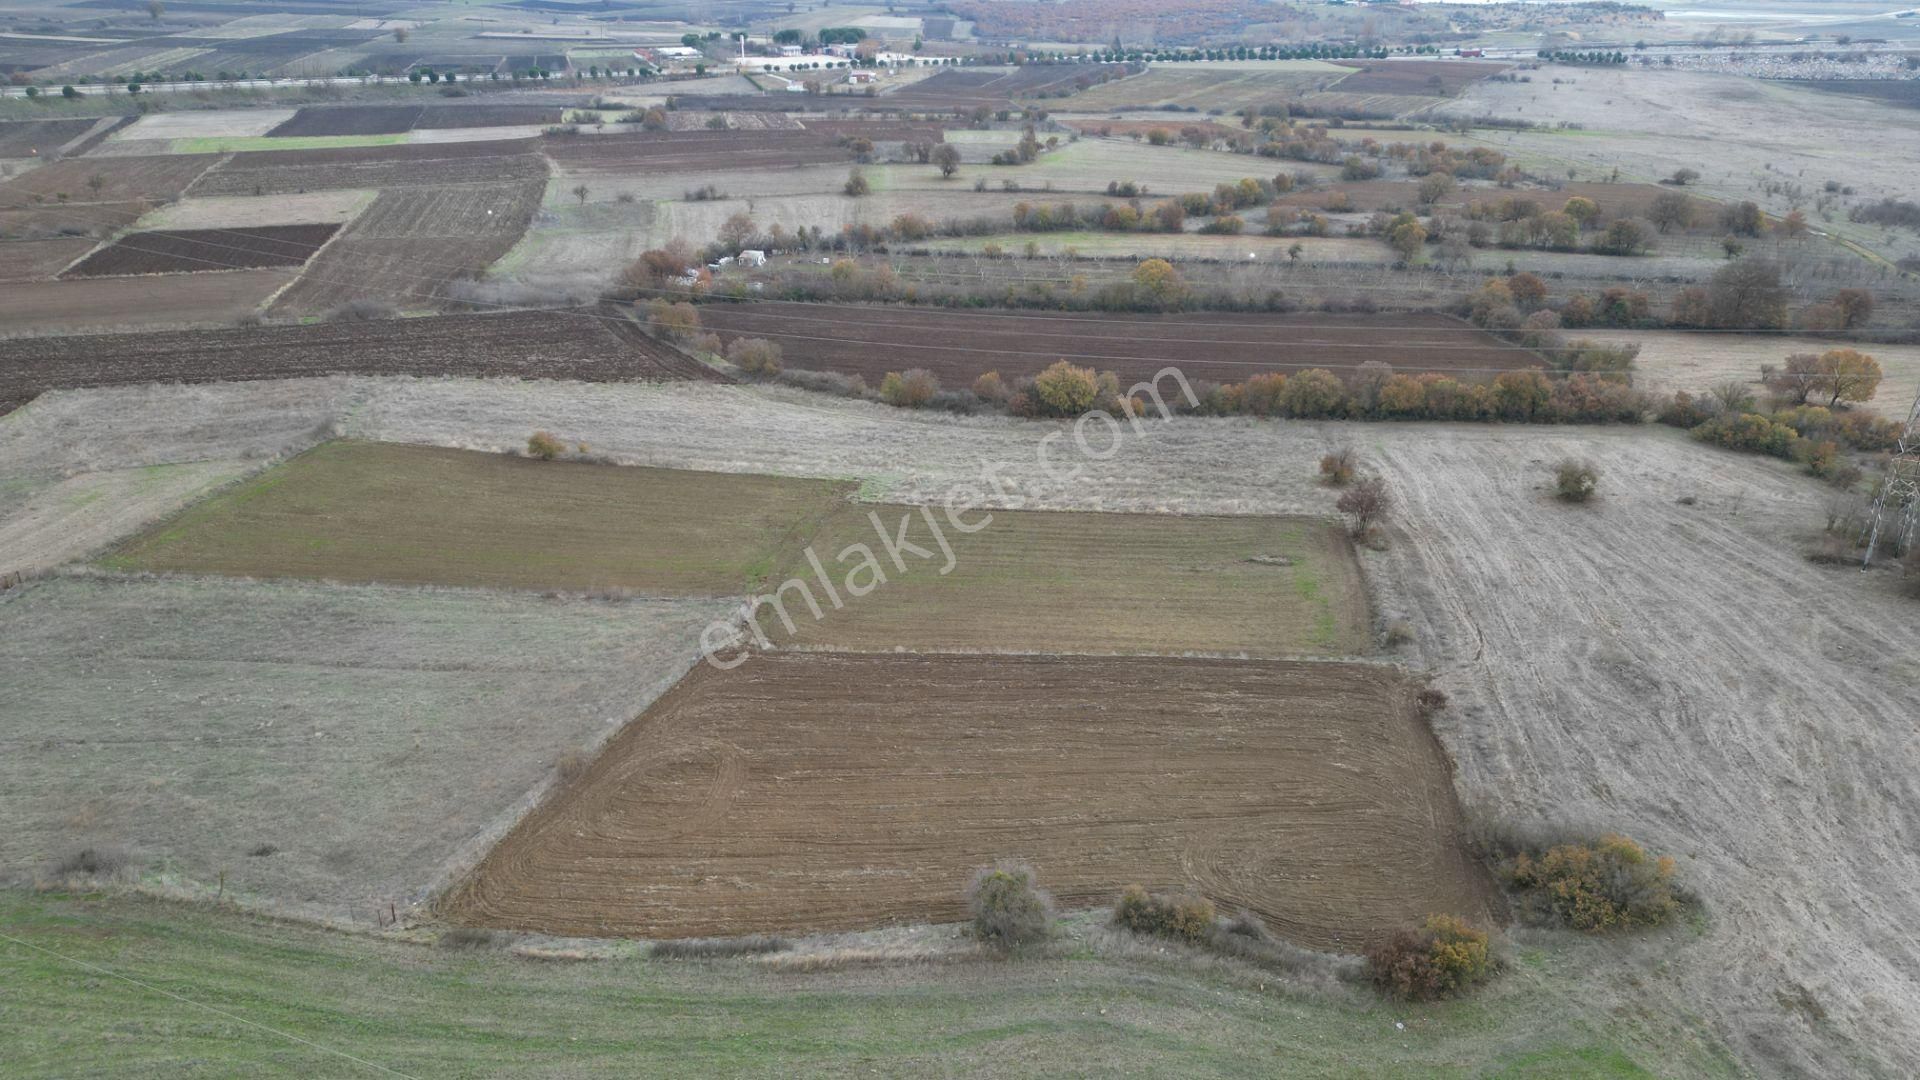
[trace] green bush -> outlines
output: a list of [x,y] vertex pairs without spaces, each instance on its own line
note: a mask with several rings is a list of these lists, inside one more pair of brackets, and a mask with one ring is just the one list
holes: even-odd
[[1037,886],[1033,869],[1024,863],[1004,862],[976,871],[965,893],[975,938],[1004,950],[1044,941],[1050,933],[1053,912],[1051,897]]
[[552,461],[563,452],[564,447],[557,437],[546,431],[537,431],[528,439],[527,452],[529,456],[545,461]]
[[1534,920],[1591,932],[1658,925],[1670,919],[1681,906],[1673,883],[1674,863],[1670,857],[1651,858],[1639,845],[1624,836],[1609,834],[1597,840],[1556,845],[1536,854],[1522,851],[1502,867],[1507,883],[1520,894],[1524,914]]
[[1114,924],[1135,933],[1169,937],[1195,945],[1207,943],[1213,933],[1216,921],[1216,911],[1211,901],[1193,894],[1170,895],[1149,893],[1141,886],[1133,885],[1124,890],[1115,905]]
[[1488,935],[1449,915],[1432,915],[1419,930],[1400,930],[1367,952],[1368,973],[1375,988],[1387,996],[1404,1000],[1434,1000],[1456,996],[1484,981],[1492,971]]
[[1564,459],[1556,465],[1555,482],[1556,496],[1562,500],[1570,502],[1587,502],[1597,490],[1598,469],[1589,462],[1575,459]]

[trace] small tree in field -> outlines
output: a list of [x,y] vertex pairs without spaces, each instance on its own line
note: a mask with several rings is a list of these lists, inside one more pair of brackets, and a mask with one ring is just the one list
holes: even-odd
[[869,181],[859,169],[851,170],[843,188],[844,194],[850,197],[863,197],[871,192]]
[[1558,463],[1556,467],[1555,489],[1557,497],[1566,502],[1587,502],[1597,490],[1598,469],[1589,462],[1568,458]]
[[1358,480],[1342,493],[1335,507],[1350,518],[1352,535],[1363,538],[1378,524],[1385,520],[1391,511],[1391,497],[1383,479],[1377,476],[1368,476]]
[[1851,349],[1833,349],[1820,355],[1816,362],[1814,392],[1829,395],[1829,409],[1843,401],[1864,402],[1873,397],[1883,377],[1881,366],[1874,357]]
[[979,940],[1002,949],[1011,949],[1044,941],[1051,931],[1052,898],[1037,886],[1034,870],[1022,862],[1003,862],[976,871],[965,892],[974,934]]
[[960,156],[956,147],[947,143],[941,143],[932,150],[930,156],[932,163],[938,167],[942,178],[949,178],[956,173],[960,164]]
[[552,461],[563,452],[563,446],[556,436],[546,431],[537,431],[528,439],[527,452],[529,456],[545,461]]
[[583,205],[590,193],[589,187],[584,184],[580,184],[572,188],[571,192],[576,198],[579,204]]

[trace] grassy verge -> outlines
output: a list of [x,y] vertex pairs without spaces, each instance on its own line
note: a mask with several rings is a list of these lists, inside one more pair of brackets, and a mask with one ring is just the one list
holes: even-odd
[[157,901],[3,892],[1,898],[0,983],[6,987],[8,1075],[301,1075],[525,1076],[1062,1075],[1369,1077],[1611,1077],[1732,1075],[1725,1051],[1690,1023],[1648,1016],[1638,1008],[1618,1016],[1592,1014],[1571,1003],[1576,984],[1560,953],[1528,954],[1508,978],[1475,1000],[1449,1005],[1398,1008],[1359,995],[1303,993],[1259,974],[1121,944],[1083,926],[1059,959],[885,967],[808,975],[770,973],[744,962],[672,963],[627,959],[573,963],[520,959],[496,949],[448,950],[362,938]]

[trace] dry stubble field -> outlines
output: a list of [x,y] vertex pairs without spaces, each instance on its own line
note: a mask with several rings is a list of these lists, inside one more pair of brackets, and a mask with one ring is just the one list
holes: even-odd
[[561,934],[666,937],[868,927],[887,922],[951,921],[964,915],[959,893],[971,869],[1002,857],[1028,858],[1069,908],[1106,904],[1123,884],[1199,889],[1229,909],[1248,907],[1292,941],[1351,951],[1389,928],[1441,909],[1485,920],[1492,898],[1482,872],[1460,852],[1447,766],[1412,706],[1412,685],[1390,668],[1359,664],[1109,658],[770,654],[725,674],[703,665],[615,739],[584,776],[527,818],[450,896],[443,908],[457,922]]
[[0,836],[0,876],[31,882],[84,847],[123,851],[172,888],[200,896],[224,876],[225,892],[275,907],[370,925],[390,904],[411,904],[474,838],[509,825],[564,754],[593,748],[667,687],[694,661],[697,631],[718,605],[710,601],[600,602],[466,592],[176,579],[163,581],[76,577],[38,581],[0,594],[0,689],[12,717],[0,770],[9,827]]

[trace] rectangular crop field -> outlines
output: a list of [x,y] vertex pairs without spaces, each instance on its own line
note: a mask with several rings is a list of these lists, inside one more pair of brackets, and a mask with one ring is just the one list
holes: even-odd
[[106,561],[114,567],[239,575],[538,589],[621,588],[654,595],[736,595],[757,586],[789,552],[797,554],[820,520],[844,501],[849,484],[532,460],[470,451],[334,441],[190,510],[153,532],[127,543]]
[[1351,951],[1439,910],[1485,922],[1490,900],[1484,876],[1461,851],[1449,766],[1412,705],[1414,685],[1391,667],[1326,662],[780,653],[760,656],[727,673],[702,665],[615,738],[580,780],[527,817],[443,904],[455,922],[564,934],[666,938],[845,929],[962,917],[961,891],[973,869],[1003,858],[1025,858],[1065,907],[1104,905],[1126,884],[1200,891],[1228,910],[1248,908],[1299,944]]
[[207,155],[172,155],[166,156],[67,159],[47,164],[0,184],[0,209],[18,209],[36,205],[35,195],[46,201],[98,202],[161,201],[176,198],[218,160]]
[[130,234],[94,253],[65,273],[65,277],[85,277],[202,272],[216,270],[301,266],[340,228],[337,224],[303,224],[242,229],[215,229],[141,232]]
[[463,306],[448,289],[450,282],[478,275],[517,243],[531,221],[546,187],[543,180],[475,183],[409,187],[383,192],[275,301],[273,311],[282,314],[320,314],[356,299],[367,298],[388,302],[404,310],[460,310]]
[[[1037,652],[1063,651],[1148,653],[1221,652],[1261,655],[1356,655],[1368,651],[1369,620],[1364,588],[1351,545],[1339,527],[1314,519],[1253,516],[1222,517],[994,510],[960,515],[975,532],[959,532],[942,509],[930,509],[932,524],[916,507],[861,504],[835,516],[811,545],[845,606],[836,610],[819,579],[802,559],[782,572],[805,582],[825,616],[816,622],[799,591],[788,588],[781,601],[798,632],[790,635],[772,607],[762,607],[760,621],[771,639],[802,647]],[[872,553],[887,582],[862,597],[848,594],[846,581],[863,588],[872,581],[856,543]],[[932,554],[891,561],[881,530],[897,545],[903,540]]]
[[[194,196],[236,195],[251,196],[338,189],[382,189],[406,186],[439,186],[481,179],[492,182],[545,179],[549,170],[534,138],[445,144],[376,146],[318,150],[270,150],[234,155],[192,185]],[[187,159],[210,164],[204,156]]]
[[15,283],[0,291],[0,325],[17,334],[46,333],[148,327],[176,327],[215,324],[230,325],[287,283],[286,271],[259,269],[210,274],[179,274],[160,279],[138,278],[101,278]]
[[590,749],[679,677],[692,659],[711,601],[585,601],[470,592],[191,580],[60,578],[0,593],[0,696],[9,711],[8,750],[0,756],[0,876],[29,881],[84,847],[125,851],[145,872],[167,875],[176,886],[211,890],[224,872],[226,893],[366,923],[418,897],[446,861],[544,782],[564,753]]
[[92,239],[79,237],[0,241],[0,282],[34,281],[51,279],[76,260],[87,254],[96,244]]
[[[516,311],[415,318],[120,334],[80,334],[0,340],[0,399],[22,401],[51,389],[156,382],[210,382],[311,377],[331,374],[416,375],[616,381],[687,379],[726,381],[714,370],[649,338],[612,311]],[[70,283],[68,287],[125,286],[115,282]]]
[[[809,647],[1173,653],[1195,651],[1281,655],[1362,653],[1367,649],[1368,612],[1352,549],[1335,529],[1312,519],[993,511],[984,528],[965,534],[933,510],[940,537],[917,506],[850,502],[851,486],[827,481],[553,462],[469,451],[338,441],[319,447],[126,543],[104,561],[115,569],[523,588],[619,588],[664,595],[714,595],[778,590],[792,633],[771,604],[759,612],[771,640]],[[800,589],[782,585],[797,577],[823,613],[817,621]],[[857,544],[871,553],[879,572],[864,569]],[[842,598],[836,607],[820,573]]]
[[[1244,65],[1157,65],[1145,73],[1097,85],[1052,104],[1061,112],[1106,112],[1175,106],[1183,108],[1236,110],[1280,105],[1340,80],[1349,73],[1333,64],[1310,60],[1266,62]],[[1170,114],[1166,126],[1178,129],[1182,117]]]
[[92,118],[32,121],[0,121],[0,158],[13,158],[48,157],[62,146],[88,132],[98,122]]
[[751,303],[704,305],[702,324],[726,337],[764,337],[782,346],[786,367],[857,373],[876,385],[886,372],[926,367],[948,387],[966,386],[991,369],[1007,377],[1037,373],[1058,359],[1119,374],[1126,382],[1146,378],[1167,365],[1179,366],[1192,381],[1238,382],[1255,373],[1325,367],[1339,374],[1379,360],[1406,372],[1449,371],[1480,374],[1540,365],[1537,355],[1448,316],[1412,313],[1368,315],[1203,313],[1160,315],[950,311],[898,306]]

